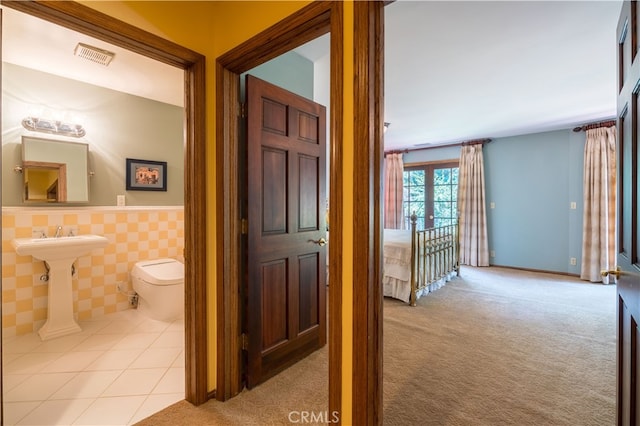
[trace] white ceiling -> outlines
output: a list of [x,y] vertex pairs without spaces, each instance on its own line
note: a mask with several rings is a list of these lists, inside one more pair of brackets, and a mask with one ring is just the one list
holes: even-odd
[[[385,7],[385,121],[392,123],[385,135],[386,150],[452,143],[479,138],[492,138],[559,129],[615,116],[616,46],[615,32],[622,1],[414,1],[400,0]],[[183,71],[3,7],[3,60],[13,63],[176,105],[183,105]],[[73,51],[78,41],[116,52],[116,57],[108,68],[73,56]],[[298,50],[313,61],[328,53],[328,40],[320,41]]]
[[[72,79],[179,106],[184,105],[184,75],[182,69],[167,65],[93,38],[14,10],[2,7],[2,60],[11,63]],[[74,50],[79,42],[110,51],[115,52],[115,57],[108,67],[74,56]]]
[[425,144],[442,144],[480,138],[494,138],[571,127],[576,124],[614,117],[616,113],[616,28],[622,2],[618,1],[421,1],[396,1],[385,8],[385,121],[392,123],[385,135],[385,149],[411,148]]

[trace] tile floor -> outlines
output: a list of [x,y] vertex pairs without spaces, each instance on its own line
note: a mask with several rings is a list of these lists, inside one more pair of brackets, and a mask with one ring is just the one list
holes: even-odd
[[4,425],[130,425],[184,398],[184,323],[182,319],[171,323],[150,320],[134,310],[128,310],[81,322],[83,332],[42,342],[37,333],[7,339],[2,346],[4,366]]

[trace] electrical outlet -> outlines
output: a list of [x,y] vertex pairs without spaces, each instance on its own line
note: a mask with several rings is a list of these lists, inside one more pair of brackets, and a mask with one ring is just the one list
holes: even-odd
[[495,257],[495,252],[496,251],[492,250],[490,252],[490,257],[493,257],[491,258]]
[[490,208],[493,209],[495,208],[495,202],[490,202]]
[[571,202],[570,205],[570,209],[576,209],[577,207],[577,203],[575,202]]
[[575,257],[571,257],[573,258],[570,258],[570,265],[574,265],[573,266],[577,265],[577,259]]

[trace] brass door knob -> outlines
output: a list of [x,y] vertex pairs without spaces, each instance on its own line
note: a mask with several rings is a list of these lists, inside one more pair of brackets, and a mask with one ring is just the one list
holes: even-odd
[[601,276],[604,277],[608,277],[609,275],[613,275],[617,278],[619,278],[622,273],[620,268],[619,266],[615,269],[617,270],[602,270],[601,272]]
[[317,244],[322,247],[322,246],[326,245],[327,242],[326,241],[324,238],[320,238],[319,240],[309,240],[312,242],[316,244]]

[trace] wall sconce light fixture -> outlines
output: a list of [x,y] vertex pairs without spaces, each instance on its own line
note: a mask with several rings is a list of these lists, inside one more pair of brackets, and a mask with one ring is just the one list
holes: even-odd
[[80,138],[86,135],[85,129],[79,124],[66,123],[61,121],[47,119],[43,119],[35,117],[26,117],[22,122],[23,127],[31,131],[41,132],[64,136],[68,136]]

